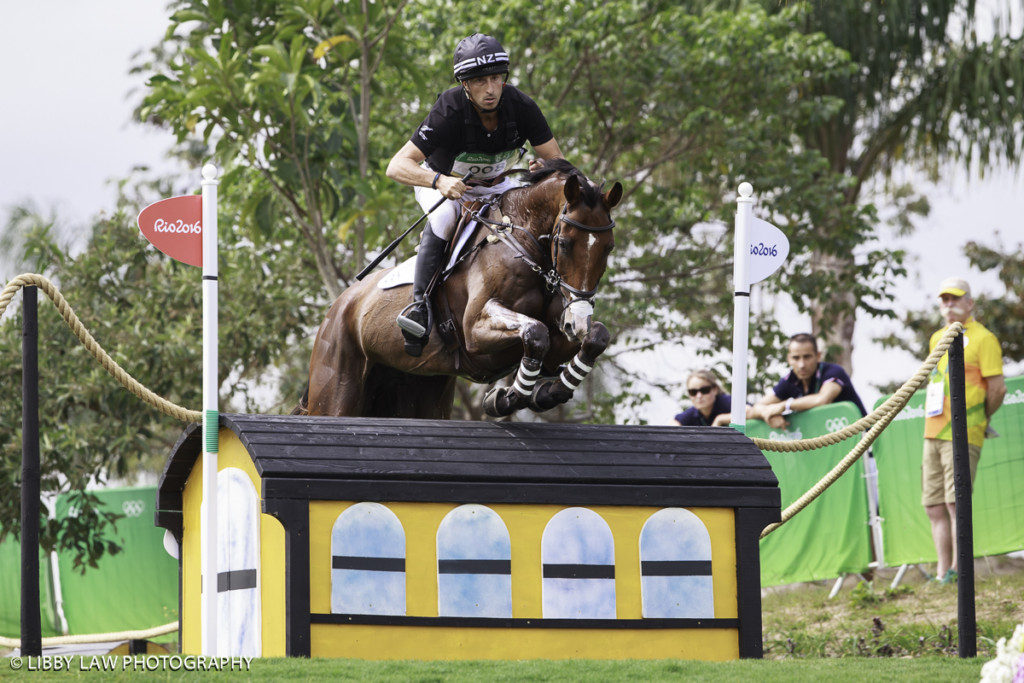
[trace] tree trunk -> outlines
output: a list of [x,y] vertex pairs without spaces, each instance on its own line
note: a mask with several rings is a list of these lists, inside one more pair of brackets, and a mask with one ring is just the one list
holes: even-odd
[[[853,369],[852,362],[853,338],[856,321],[856,302],[852,293],[847,290],[834,295],[831,299],[817,302],[811,307],[812,333],[819,338],[819,350],[824,352],[826,361],[841,365],[852,377]],[[830,254],[818,254],[813,259],[819,269],[840,273],[850,265],[848,259]]]

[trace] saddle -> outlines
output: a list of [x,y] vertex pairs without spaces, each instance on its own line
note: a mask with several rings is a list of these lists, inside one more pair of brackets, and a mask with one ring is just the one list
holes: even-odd
[[493,211],[490,201],[475,200],[463,203],[463,209],[455,230],[455,237],[449,242],[444,262],[448,265],[436,272],[425,292],[425,297],[433,324],[430,329],[436,329],[447,353],[454,354],[456,371],[469,373],[475,380],[480,381],[490,377],[478,377],[482,374],[465,351],[465,343],[448,299],[440,285],[444,283],[459,265],[484,242],[480,241],[474,242],[474,236],[482,226],[472,218],[472,214],[482,214],[486,216]]

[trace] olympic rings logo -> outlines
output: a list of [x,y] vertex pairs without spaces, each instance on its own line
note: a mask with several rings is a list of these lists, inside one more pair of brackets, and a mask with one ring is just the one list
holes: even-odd
[[145,503],[141,500],[127,500],[122,503],[122,509],[125,515],[129,517],[138,517],[145,511]]
[[848,426],[849,424],[848,418],[844,417],[837,417],[826,420],[825,424],[827,433],[830,433],[838,431]]

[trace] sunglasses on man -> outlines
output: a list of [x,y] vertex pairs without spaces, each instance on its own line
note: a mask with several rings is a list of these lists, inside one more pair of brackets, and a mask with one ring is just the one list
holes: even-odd
[[715,387],[711,385],[706,385],[700,387],[688,389],[688,393],[690,397],[694,397],[698,394],[704,395],[708,394],[713,391]]

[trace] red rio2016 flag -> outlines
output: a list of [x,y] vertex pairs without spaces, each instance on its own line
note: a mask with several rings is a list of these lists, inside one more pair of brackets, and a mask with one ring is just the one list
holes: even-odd
[[187,195],[168,198],[154,203],[143,209],[138,216],[138,225],[145,238],[162,252],[178,261],[197,267],[202,267],[202,195]]

